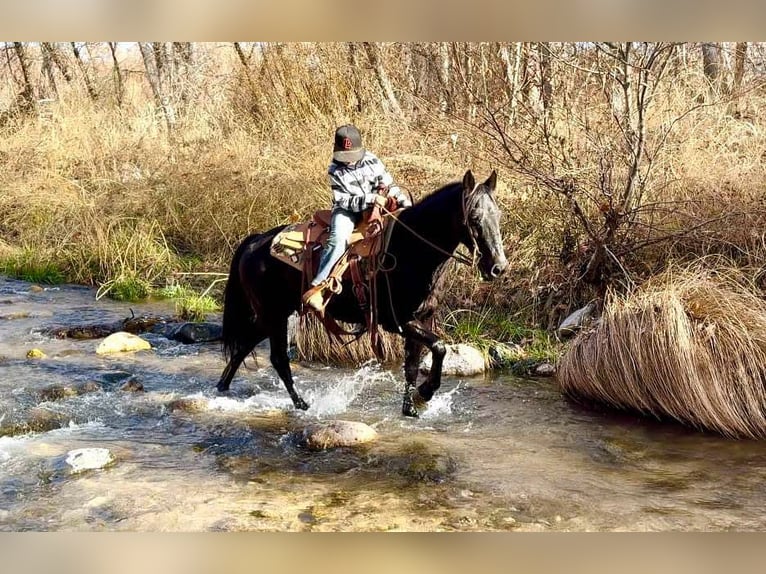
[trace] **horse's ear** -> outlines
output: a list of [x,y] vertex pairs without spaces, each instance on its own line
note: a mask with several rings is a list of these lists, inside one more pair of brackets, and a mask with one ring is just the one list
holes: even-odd
[[488,178],[485,183],[490,193],[494,192],[496,188],[497,180],[497,174],[495,170],[493,170]]
[[474,189],[476,184],[474,176],[469,169],[465,174],[463,180],[463,184],[464,194],[470,194]]

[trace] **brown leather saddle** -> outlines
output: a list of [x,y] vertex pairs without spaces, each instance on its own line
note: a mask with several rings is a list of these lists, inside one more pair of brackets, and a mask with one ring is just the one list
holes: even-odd
[[[331,216],[331,210],[320,210],[315,212],[311,220],[289,225],[274,237],[270,250],[270,254],[277,259],[297,269],[306,273],[306,282],[310,282],[316,274],[322,249],[329,238],[329,232]],[[336,264],[336,269],[352,254],[362,257],[369,257],[373,243],[367,235],[370,225],[368,218],[364,218],[356,227],[349,240],[349,249],[343,259]]]
[[[390,220],[382,217],[380,209],[373,207],[363,218],[352,233],[347,250],[334,267],[329,276],[332,293],[339,293],[344,279],[352,281],[354,295],[365,315],[366,329],[370,333],[373,349],[376,355],[382,358],[383,352],[378,335],[374,288],[378,254],[385,250],[390,233]],[[290,225],[277,234],[271,243],[270,254],[277,259],[295,268],[303,273],[304,288],[309,285],[317,271],[323,247],[328,239],[331,216],[330,209],[315,212],[311,220]],[[336,336],[359,334],[344,330],[329,317],[322,314],[321,319],[330,333]]]
[[[329,237],[331,210],[320,210],[315,212],[311,220],[289,225],[274,237],[270,249],[270,254],[277,259],[303,272],[305,284],[310,283],[317,271],[322,250]],[[368,260],[380,250],[383,220],[376,209],[362,218],[350,237],[349,246],[345,254],[336,264],[330,275],[338,280],[351,278],[351,262]]]

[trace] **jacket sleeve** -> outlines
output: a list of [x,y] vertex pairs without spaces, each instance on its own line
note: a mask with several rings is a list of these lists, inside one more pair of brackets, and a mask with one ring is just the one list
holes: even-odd
[[401,190],[385,167],[381,160],[376,166],[379,166],[380,173],[378,175],[379,184],[388,188],[387,197],[394,197],[400,207],[410,207],[412,204],[408,196]]
[[360,212],[365,210],[374,200],[374,194],[354,194],[350,193],[343,181],[336,173],[329,173],[328,176],[330,185],[333,195],[333,207],[338,207],[351,212]]

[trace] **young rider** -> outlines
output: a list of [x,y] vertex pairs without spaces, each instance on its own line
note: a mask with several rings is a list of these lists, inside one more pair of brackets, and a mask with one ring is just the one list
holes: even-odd
[[355,126],[348,124],[339,127],[335,133],[332,160],[328,169],[329,182],[333,195],[330,235],[322,253],[317,274],[303,297],[303,303],[320,312],[324,306],[324,293],[328,285],[328,277],[333,267],[347,249],[349,239],[355,227],[361,220],[364,213],[375,205],[385,206],[387,197],[394,197],[399,207],[411,207],[411,201],[398,187],[380,159],[363,147],[360,132]]

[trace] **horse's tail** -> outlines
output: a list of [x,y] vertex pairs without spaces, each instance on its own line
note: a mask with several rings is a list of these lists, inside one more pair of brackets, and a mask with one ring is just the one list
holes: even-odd
[[243,286],[239,270],[241,260],[247,248],[267,234],[252,234],[242,241],[233,255],[224,295],[224,302],[222,324],[222,338],[223,354],[228,361],[254,337],[253,327],[256,317],[255,312],[248,300]]

